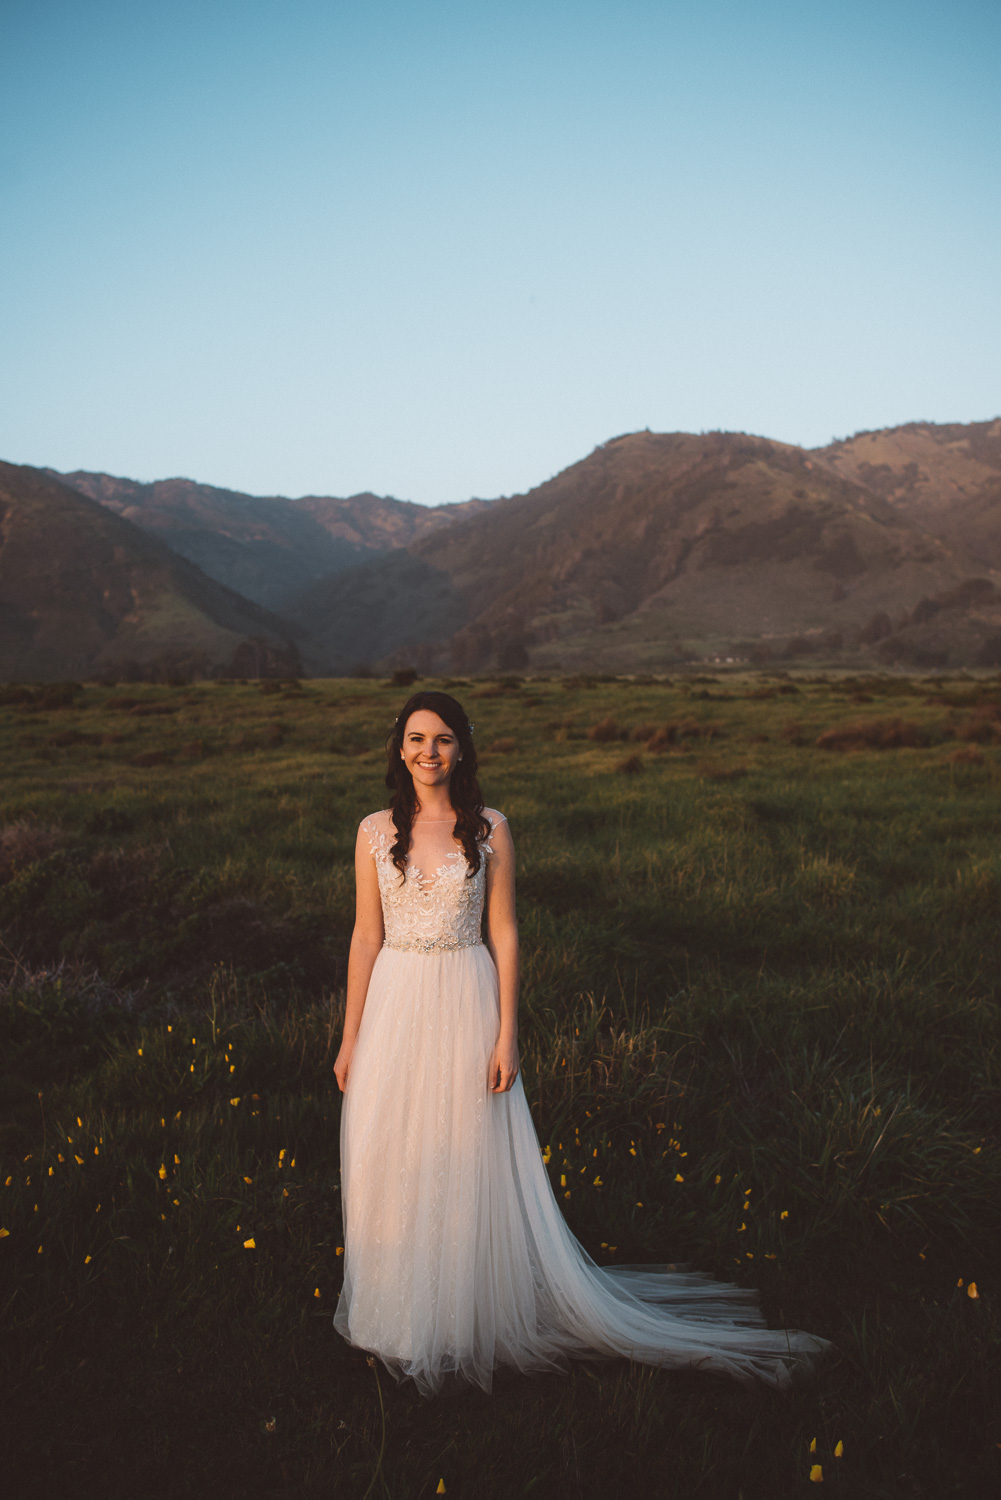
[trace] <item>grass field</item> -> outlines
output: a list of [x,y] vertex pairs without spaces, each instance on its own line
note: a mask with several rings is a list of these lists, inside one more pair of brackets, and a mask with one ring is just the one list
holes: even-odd
[[852,1498],[977,1496],[1001,1493],[999,905],[1001,882],[1001,679],[818,679],[744,675],[663,681],[479,681],[449,685],[475,720],[486,800],[509,814],[518,854],[526,1089],[569,1224],[599,1262],[679,1260],[759,1289],[769,1318],[828,1336],[838,1351],[816,1380],[786,1395],[621,1364],[585,1362],[550,1378],[498,1377],[493,1395],[458,1387],[429,1402],[345,1345],[330,1328],[339,1285],[338,1097],[332,1074],[351,921],[353,844],[358,818],[383,803],[384,739],[408,690],[373,681],[0,688],[0,924],[7,954],[0,975],[0,1301],[3,1307],[2,1452],[11,1494],[20,1497],[333,1497],[508,1496],[782,1497],[808,1493],[816,1464],[829,1493]]

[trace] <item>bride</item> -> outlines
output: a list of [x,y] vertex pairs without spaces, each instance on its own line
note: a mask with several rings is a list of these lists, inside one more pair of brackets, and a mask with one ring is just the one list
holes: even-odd
[[333,1324],[350,1343],[379,1356],[396,1376],[411,1376],[426,1395],[453,1372],[488,1389],[500,1363],[535,1372],[564,1366],[568,1357],[623,1357],[667,1368],[700,1368],[783,1386],[828,1346],[825,1340],[797,1331],[768,1331],[756,1307],[755,1293],[668,1266],[598,1267],[564,1223],[547,1176],[519,1073],[517,1041],[518,947],[514,895],[514,849],[506,817],[481,803],[471,725],[458,701],[443,692],[415,693],[404,706],[389,742],[390,807],[361,821],[356,850],[357,911],[350,949],[344,1034],[334,1069],[344,1100],[341,1129],[342,1194],[345,1228],[344,1285]]

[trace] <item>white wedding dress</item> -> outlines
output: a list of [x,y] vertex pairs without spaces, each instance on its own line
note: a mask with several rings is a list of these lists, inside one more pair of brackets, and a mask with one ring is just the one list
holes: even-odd
[[[452,1371],[489,1390],[497,1364],[531,1372],[564,1367],[568,1357],[621,1357],[673,1369],[699,1368],[782,1385],[828,1347],[825,1340],[797,1331],[768,1331],[749,1291],[668,1266],[599,1268],[569,1231],[550,1186],[520,1077],[508,1094],[491,1094],[486,1071],[499,1026],[496,966],[480,937],[489,841],[479,871],[470,879],[461,849],[456,848],[427,876],[410,863],[404,880],[388,855],[395,833],[388,811],[363,820],[377,868],[386,940],[373,968],[344,1098],[341,1129],[342,1196],[345,1228],[344,1285],[333,1324],[350,1343],[379,1356],[396,1376],[410,1376],[427,1395]],[[487,812],[494,829],[503,815]]]

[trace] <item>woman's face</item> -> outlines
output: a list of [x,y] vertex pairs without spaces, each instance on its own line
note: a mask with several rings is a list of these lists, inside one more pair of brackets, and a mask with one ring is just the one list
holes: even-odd
[[459,757],[459,747],[456,735],[438,715],[429,710],[418,710],[411,714],[405,727],[402,746],[403,759],[414,780],[415,788],[447,784]]

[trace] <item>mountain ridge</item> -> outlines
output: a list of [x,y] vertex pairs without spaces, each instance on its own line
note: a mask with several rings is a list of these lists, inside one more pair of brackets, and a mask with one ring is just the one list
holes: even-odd
[[151,533],[213,577],[262,606],[281,613],[286,602],[320,578],[332,576],[381,553],[405,546],[458,515],[474,512],[489,502],[474,500],[433,508],[365,492],[345,498],[313,495],[298,497],[256,496],[178,477],[146,483],[91,471],[49,472],[52,476]]
[[121,675],[173,670],[204,675],[214,669],[269,666],[289,673],[301,665],[293,629],[284,621],[220,584],[154,537],[41,470],[0,462],[0,677],[7,679],[57,679],[106,673]]
[[[56,486],[93,510],[129,528],[129,567],[136,568],[136,537],[158,544],[156,568],[168,571],[174,603],[145,634],[166,642],[174,623],[184,641],[223,628],[226,648],[252,631],[275,651],[292,642],[317,674],[408,664],[429,672],[670,670],[680,662],[716,657],[755,661],[800,659],[917,666],[1001,665],[1001,419],[971,424],[909,423],[808,449],[745,433],[623,433],[525,494],[428,509],[389,497],[256,497],[180,479],[145,484],[98,473],[3,468]],[[24,623],[0,593],[0,619],[8,638],[26,640]],[[281,600],[281,614],[263,612],[232,580],[261,597]],[[85,585],[65,569],[55,594]],[[24,675],[15,644],[0,659]],[[206,656],[219,671],[222,647],[217,639]],[[143,636],[123,613],[123,639]],[[106,586],[116,586],[106,545]]]

